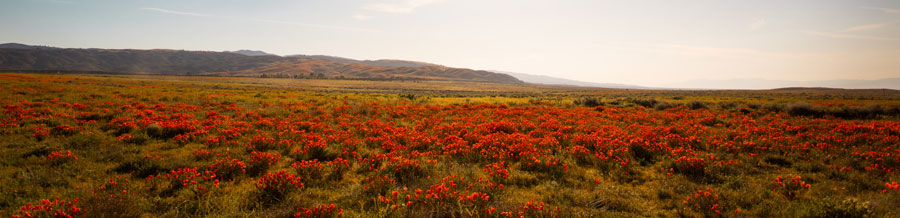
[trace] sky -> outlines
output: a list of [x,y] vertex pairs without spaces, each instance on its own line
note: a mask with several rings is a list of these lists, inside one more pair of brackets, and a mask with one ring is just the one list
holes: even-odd
[[176,49],[218,51],[248,49],[283,55],[300,54],[338,56],[357,59],[397,59],[429,62],[447,66],[542,75],[593,82],[659,86],[697,80],[761,79],[809,81],[845,79],[867,80],[900,77],[900,0],[765,0],[743,1],[699,0],[627,0],[617,1],[593,0],[247,0],[0,0],[0,43],[12,42],[70,48],[93,48]]

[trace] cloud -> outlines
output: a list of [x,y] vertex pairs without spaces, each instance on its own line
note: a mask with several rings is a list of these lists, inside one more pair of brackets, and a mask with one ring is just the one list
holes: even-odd
[[51,2],[65,4],[73,4],[76,2],[65,0],[48,0]]
[[830,38],[851,39],[867,40],[890,41],[895,41],[900,40],[900,38],[883,37],[877,36],[860,35],[852,34],[843,34],[829,33],[809,31],[802,31],[802,33],[817,36]]
[[52,3],[65,4],[74,4],[75,2],[67,0],[34,0],[37,1],[48,2]]
[[371,19],[371,16],[359,14],[357,14],[353,16],[354,19],[361,20],[367,20]]
[[881,11],[885,13],[896,14],[900,14],[900,9],[887,8],[877,7],[860,7],[863,9],[872,10],[876,10]]
[[325,29],[339,30],[346,31],[369,32],[378,32],[377,30],[361,28],[348,27],[331,25],[316,24],[306,23],[287,21],[276,20],[266,19],[252,19],[253,21],[266,23],[277,24],[296,26],[309,27]]
[[757,30],[763,28],[766,24],[767,26],[767,22],[765,19],[759,18],[753,18],[752,22],[749,24],[749,28],[752,30]]
[[198,13],[190,12],[186,12],[173,10],[158,8],[146,7],[144,7],[139,9],[144,10],[159,12],[162,13],[180,15],[192,16],[205,17],[211,16],[213,15]]
[[692,45],[674,44],[645,44],[652,50],[663,53],[685,56],[704,56],[713,57],[736,56],[790,56],[789,54],[777,53],[753,49],[739,48],[717,47]]
[[331,25],[319,24],[305,23],[288,21],[274,20],[268,19],[248,18],[244,18],[225,16],[217,16],[209,14],[196,13],[192,12],[187,12],[164,9],[158,8],[144,7],[140,10],[145,10],[169,14],[184,15],[188,16],[209,17],[215,17],[221,19],[227,18],[236,19],[247,20],[266,23],[287,25],[296,26],[318,28],[323,29],[327,29],[347,31],[370,32],[378,32],[377,30],[349,27]]
[[847,28],[841,31],[842,32],[851,32],[864,31],[869,30],[882,28],[886,26],[886,24],[880,23],[876,24],[871,24],[859,25]]
[[384,3],[378,3],[369,5],[363,8],[366,10],[374,11],[378,12],[398,14],[407,13],[411,13],[416,9],[420,7],[441,2],[445,0],[403,0],[402,2]]

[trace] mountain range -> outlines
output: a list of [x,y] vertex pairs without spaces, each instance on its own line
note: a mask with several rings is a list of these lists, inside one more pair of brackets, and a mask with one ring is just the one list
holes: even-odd
[[291,56],[283,57],[258,51],[243,50],[231,52],[195,51],[163,49],[142,50],[132,49],[83,49],[61,48],[8,43],[0,45],[0,71],[87,72],[167,74],[174,75],[200,75],[268,77],[318,78],[364,79],[371,80],[435,80],[516,83],[524,82],[509,75],[480,70],[448,67],[418,62],[391,60],[361,61],[323,56]]
[[278,56],[276,55],[267,53],[262,51],[252,50],[239,50],[235,51],[224,51],[228,53],[233,53],[240,54],[248,56]]

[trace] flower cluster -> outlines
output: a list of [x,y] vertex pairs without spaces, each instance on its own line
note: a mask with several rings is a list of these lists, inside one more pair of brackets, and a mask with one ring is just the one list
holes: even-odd
[[[537,202],[536,204],[534,199],[529,200],[531,201],[525,203],[525,205],[521,206],[519,211],[507,211],[498,213],[502,216],[507,217],[559,217],[560,209],[559,207],[552,209],[545,208],[544,202]],[[488,215],[496,211],[497,209],[491,208],[486,211]]]
[[890,190],[900,190],[900,184],[899,184],[896,182],[889,182],[891,183],[886,182],[885,185],[885,189],[881,192],[883,193],[887,193],[889,189]]
[[775,178],[775,186],[772,191],[779,193],[787,199],[792,200],[800,198],[804,192],[808,190],[811,186],[802,180],[801,176],[791,177],[790,181],[787,181],[780,176]]
[[151,189],[173,191],[185,189],[189,190],[194,193],[195,196],[200,196],[207,193],[214,188],[219,188],[220,182],[214,171],[206,170],[200,171],[196,168],[181,168],[162,174],[149,176],[146,180],[151,184]]
[[323,204],[321,205],[315,206],[311,208],[298,208],[297,210],[298,212],[294,214],[294,218],[324,218],[343,217],[343,209],[337,207],[333,204],[327,205]]
[[12,218],[39,217],[65,217],[70,218],[75,217],[86,212],[86,211],[77,206],[79,200],[77,197],[71,201],[62,200],[58,197],[54,200],[43,199],[37,204],[28,203],[20,208],[17,215],[13,215]]
[[281,158],[281,154],[277,153],[272,153],[252,151],[250,155],[250,159],[248,162],[249,167],[249,171],[256,173],[262,172],[269,168],[269,167],[274,165],[278,163]]
[[67,151],[56,151],[52,152],[47,156],[46,160],[54,164],[55,165],[70,161],[73,161],[78,159],[78,157],[69,150],[65,150]]
[[720,194],[711,188],[706,188],[706,190],[700,189],[698,188],[692,195],[687,197],[683,202],[684,205],[690,208],[695,211],[703,214],[708,217],[713,216],[721,216],[721,210],[723,210],[720,206]]
[[274,173],[270,173],[263,176],[256,181],[255,185],[258,189],[262,191],[264,195],[271,196],[275,196],[279,197],[292,191],[297,190],[303,188],[303,184],[300,177],[282,170]]

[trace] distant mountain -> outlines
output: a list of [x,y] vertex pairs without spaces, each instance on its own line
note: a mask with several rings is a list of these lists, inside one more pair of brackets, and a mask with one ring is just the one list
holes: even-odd
[[[0,48],[0,71],[33,71],[78,72],[139,73],[164,74],[269,77],[318,78],[368,79],[387,80],[443,80],[512,83],[523,83],[510,75],[477,70],[445,67],[431,64],[426,65],[404,66],[416,62],[382,60],[370,62],[362,62],[374,64],[362,64],[340,61],[294,57],[283,57],[272,55],[251,56],[232,52],[189,51],[164,49],[144,50],[122,49],[43,49],[39,47],[3,44],[11,48]],[[394,62],[404,64],[390,65]]]
[[596,87],[605,88],[628,89],[651,89],[646,87],[632,85],[609,83],[600,83],[586,82],[553,77],[541,75],[537,75],[518,73],[498,71],[492,71],[494,72],[507,74],[517,78],[518,79],[528,83],[544,84],[555,85],[568,85],[573,86]]
[[28,45],[17,43],[3,43],[5,44],[0,44],[0,49],[4,49],[8,48],[13,49],[57,49],[59,48],[44,46],[36,46]]
[[226,51],[224,52],[231,53],[235,53],[244,55],[249,56],[276,56],[278,55],[267,53],[262,51],[250,50],[239,50],[235,51]]
[[313,59],[317,59],[326,60],[345,63],[354,63],[359,64],[379,66],[392,67],[412,67],[435,66],[441,66],[439,65],[423,62],[400,60],[385,59],[377,60],[358,60],[340,57],[331,56],[323,55],[290,55],[286,57],[295,57]]
[[833,88],[856,89],[896,89],[900,90],[900,78],[886,78],[888,79],[870,80],[834,80],[812,81],[767,80],[765,79],[741,79],[719,80],[694,80],[683,82],[664,85],[663,87],[693,89],[773,89],[789,87],[812,87]]
[[271,56],[246,56],[240,54],[217,52],[170,50],[135,50],[127,49],[123,50],[105,49],[0,49],[0,70],[13,70],[70,71],[81,71],[133,73],[182,74],[194,74],[235,71],[264,66],[269,63],[278,61],[281,57]]

